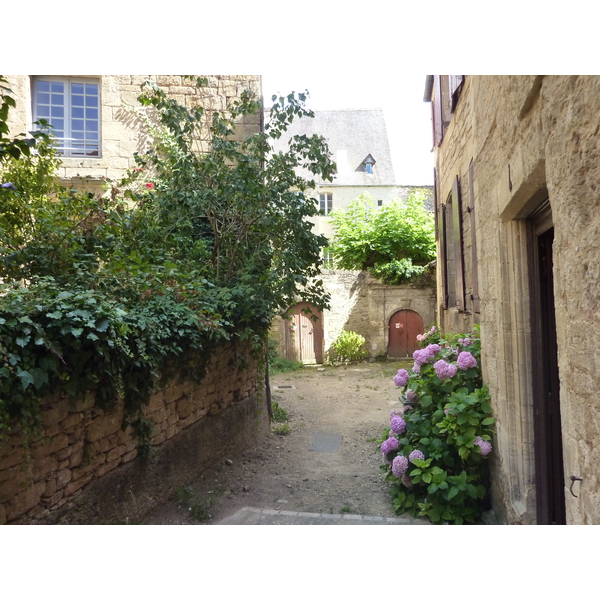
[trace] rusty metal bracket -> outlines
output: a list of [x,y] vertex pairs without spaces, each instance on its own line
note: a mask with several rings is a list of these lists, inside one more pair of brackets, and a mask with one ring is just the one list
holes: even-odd
[[573,476],[570,477],[571,481],[570,492],[574,497],[578,498],[579,497],[575,495],[572,488],[575,481],[582,481],[582,478]]

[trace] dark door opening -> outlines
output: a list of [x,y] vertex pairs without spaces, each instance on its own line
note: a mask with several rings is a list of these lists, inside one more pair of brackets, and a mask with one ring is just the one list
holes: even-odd
[[546,214],[546,219],[537,219],[532,222],[531,233],[532,267],[532,330],[533,370],[532,374],[534,419],[537,516],[537,524],[566,524],[565,493],[560,407],[560,394],[554,297],[552,248],[554,236],[554,230]]

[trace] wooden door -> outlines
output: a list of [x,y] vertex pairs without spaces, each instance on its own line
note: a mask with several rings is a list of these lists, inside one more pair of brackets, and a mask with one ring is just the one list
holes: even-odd
[[534,426],[534,439],[536,480],[537,524],[566,524],[565,491],[560,404],[560,384],[559,379],[553,281],[553,259],[552,250],[554,235],[549,206],[532,220],[530,227],[530,237],[532,260],[531,294],[532,302],[532,367]]
[[411,310],[400,310],[391,317],[389,324],[389,339],[387,355],[391,358],[398,358],[412,356],[412,353],[420,347],[415,337],[424,332],[424,325],[422,317],[416,312]]
[[[321,312],[314,306],[304,301],[295,305],[289,312],[291,318],[286,323],[286,359],[291,360],[297,360],[306,363],[323,363],[323,321]],[[309,308],[313,313],[304,312]]]

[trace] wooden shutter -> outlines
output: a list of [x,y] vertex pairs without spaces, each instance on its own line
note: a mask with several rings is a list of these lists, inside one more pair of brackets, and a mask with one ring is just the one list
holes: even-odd
[[451,101],[451,112],[454,111],[459,98],[462,87],[464,76],[462,75],[449,75],[449,90]]
[[444,204],[440,204],[438,208],[439,216],[438,220],[439,226],[439,265],[442,282],[442,305],[443,309],[448,309],[448,293],[447,270],[446,236],[446,207]]
[[456,176],[452,186],[452,215],[449,217],[452,218],[452,235],[453,239],[450,242],[454,248],[455,268],[455,283],[456,305],[461,312],[466,310],[465,299],[464,265],[463,242],[462,213],[460,187],[458,175]]
[[439,238],[438,229],[439,225],[438,212],[439,204],[437,188],[437,175],[436,168],[434,168],[433,172],[434,178],[433,176],[434,186],[434,207],[435,229],[435,236],[436,242]]
[[469,206],[467,209],[470,214],[471,238],[472,264],[472,292],[471,296],[472,304],[472,309],[474,313],[480,313],[480,302],[478,284],[478,269],[477,248],[474,193],[474,163],[472,159],[469,166],[469,183],[470,189]]
[[434,79],[434,96],[432,102],[433,121],[434,133],[434,145],[439,146],[443,138],[442,96],[441,83],[441,76],[435,74]]

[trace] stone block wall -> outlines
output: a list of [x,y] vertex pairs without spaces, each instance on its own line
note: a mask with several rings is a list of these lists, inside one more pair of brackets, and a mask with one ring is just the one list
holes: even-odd
[[[61,181],[97,193],[103,191],[101,178],[117,179],[123,177],[126,171],[136,166],[133,156],[134,152],[143,153],[150,141],[141,118],[134,108],[140,108],[137,98],[141,91],[140,86],[147,80],[155,81],[172,98],[189,108],[201,106],[208,111],[226,109],[245,90],[250,89],[257,99],[261,99],[262,87],[260,76],[250,75],[222,75],[206,76],[209,85],[199,90],[181,76],[169,75],[103,75],[99,76],[61,75],[93,80],[100,84],[101,123],[100,127],[101,157],[64,158],[59,173]],[[8,85],[14,93],[17,105],[9,114],[9,124],[11,136],[32,130],[32,90],[33,76],[23,75],[7,76]],[[238,123],[236,138],[242,139],[261,130],[262,116],[259,110],[255,115],[248,115]],[[207,150],[208,130],[205,129],[198,144],[198,151]],[[210,114],[205,122],[210,123]]]
[[149,457],[138,457],[138,446],[129,429],[122,431],[123,405],[119,401],[113,409],[107,410],[97,407],[92,393],[72,401],[58,393],[44,400],[42,408],[42,438],[25,448],[18,429],[0,443],[0,523],[115,523],[139,519],[173,494],[176,487],[193,481],[210,463],[228,452],[239,451],[268,431],[268,417],[264,399],[264,384],[256,362],[245,348],[225,346],[217,349],[204,379],[196,378],[193,371],[179,374],[167,385],[153,393],[145,410],[146,417],[154,423]]
[[[436,320],[435,308],[436,298],[435,288],[419,288],[408,285],[393,286],[384,284],[365,271],[323,270],[321,276],[325,289],[331,296],[330,309],[323,312],[324,349],[326,353],[342,331],[354,331],[365,338],[370,358],[385,355],[388,347],[390,318],[399,310],[408,309],[420,314],[427,330]],[[278,353],[285,356],[285,323],[280,319],[275,319],[271,334],[278,342]]]
[[[558,356],[566,518],[569,524],[600,524],[600,478],[598,468],[600,457],[600,406],[597,393],[599,368],[597,340],[600,335],[600,258],[597,241],[600,228],[600,144],[598,118],[600,110],[600,76],[467,76],[457,106],[440,147],[436,149],[439,200],[445,202],[456,174],[466,183],[463,192],[463,223],[470,223],[464,200],[468,193],[468,164],[474,159],[475,219],[481,311],[482,359],[485,379],[490,388],[497,425],[497,439],[492,459],[495,509],[506,523],[536,523],[536,480],[533,397],[536,384],[532,354],[531,275],[528,220],[544,199],[549,198],[554,231],[553,254],[554,303]],[[449,329],[457,317],[471,321],[474,316],[441,311],[440,321]],[[572,476],[583,478],[574,488],[576,497],[569,492]],[[471,236],[465,229],[465,257],[469,256]],[[466,263],[467,288],[474,267]]]

